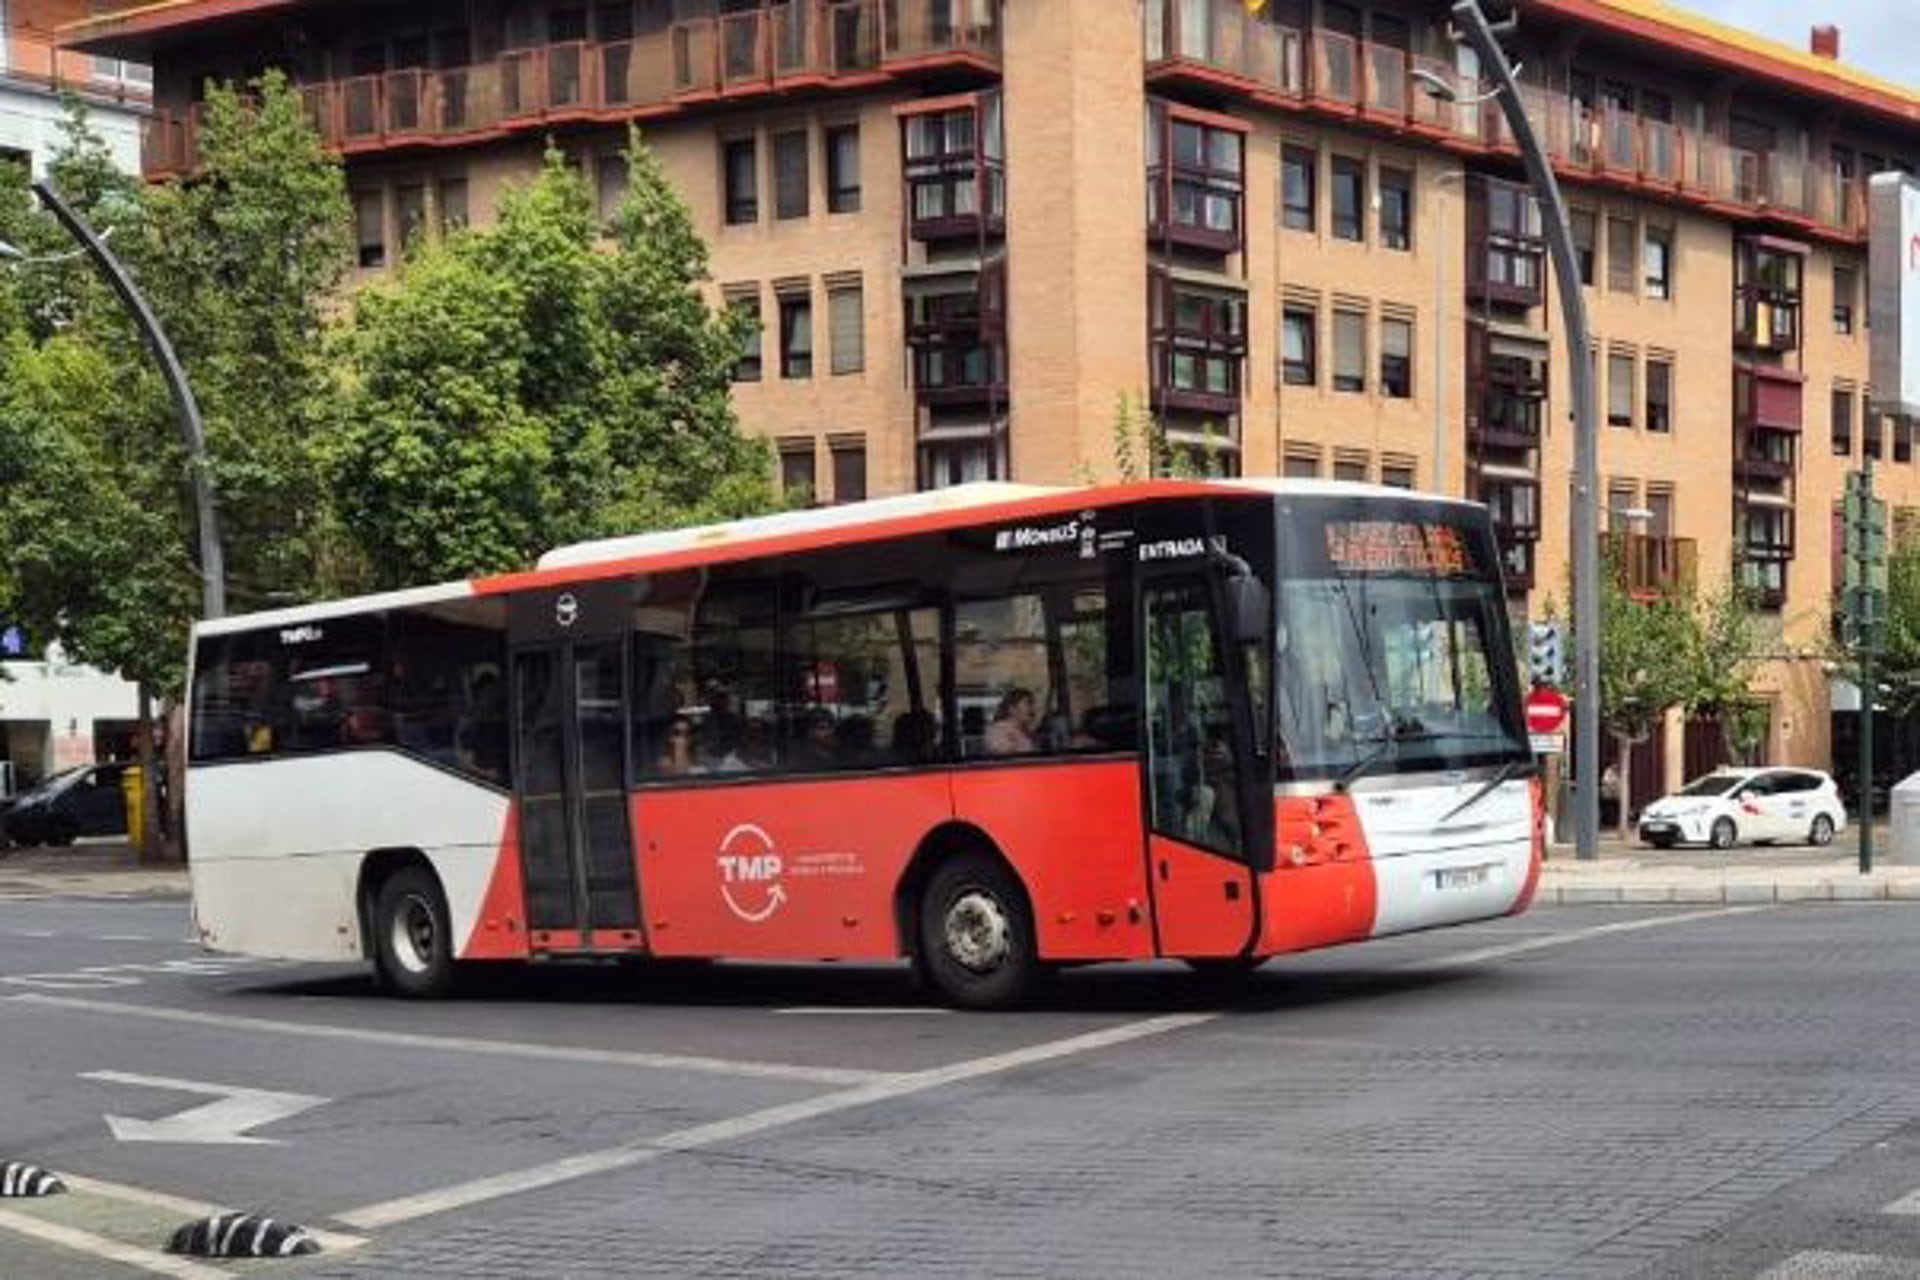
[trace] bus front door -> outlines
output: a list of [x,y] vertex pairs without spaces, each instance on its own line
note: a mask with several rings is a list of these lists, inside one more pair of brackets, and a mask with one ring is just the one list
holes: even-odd
[[1255,887],[1248,853],[1250,843],[1239,775],[1251,763],[1243,759],[1245,734],[1233,700],[1245,693],[1231,677],[1210,578],[1202,571],[1147,576],[1143,582],[1147,744],[1148,852],[1158,946],[1161,955],[1198,958],[1235,956],[1246,948],[1254,933]]
[[529,940],[535,952],[578,950],[633,950],[641,944],[637,882],[626,799],[628,683],[624,643],[619,638],[582,639],[520,646],[513,653],[520,847]]

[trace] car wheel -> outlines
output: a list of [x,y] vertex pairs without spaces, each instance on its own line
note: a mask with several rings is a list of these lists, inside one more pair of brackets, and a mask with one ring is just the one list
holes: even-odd
[[450,917],[441,885],[431,872],[419,866],[406,866],[386,879],[376,897],[373,915],[375,962],[381,979],[392,992],[415,998],[434,998],[448,995],[454,987],[456,965]]
[[1028,997],[1041,973],[1031,915],[1022,887],[1003,863],[985,854],[969,851],[945,861],[929,879],[922,897],[919,924],[919,965],[924,978],[947,1000],[960,1007],[987,1009],[1014,1007]]
[[1835,833],[1835,827],[1831,818],[1821,813],[1814,819],[1808,837],[1809,843],[1817,847],[1825,847],[1832,843]]
[[1713,823],[1710,832],[1710,843],[1712,848],[1719,850],[1731,849],[1737,838],[1737,829],[1732,819],[1723,817]]

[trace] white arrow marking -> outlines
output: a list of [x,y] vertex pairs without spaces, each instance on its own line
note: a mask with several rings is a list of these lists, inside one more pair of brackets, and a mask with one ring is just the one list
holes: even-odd
[[111,1115],[103,1116],[115,1138],[123,1142],[160,1142],[190,1144],[278,1145],[277,1139],[251,1136],[245,1131],[287,1118],[330,1101],[320,1097],[113,1071],[82,1072],[82,1078],[211,1096],[217,1100],[154,1121]]

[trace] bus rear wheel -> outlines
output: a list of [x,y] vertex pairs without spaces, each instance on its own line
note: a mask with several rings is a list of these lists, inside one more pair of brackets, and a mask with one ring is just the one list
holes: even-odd
[[951,858],[934,870],[923,893],[919,915],[919,968],[937,992],[955,1006],[980,1009],[1003,1009],[1021,1004],[1031,993],[1041,973],[1031,912],[1020,884],[1002,862],[983,854],[971,851]]
[[375,899],[372,921],[376,968],[384,984],[395,993],[414,998],[437,998],[451,993],[457,972],[449,913],[442,889],[433,873],[419,866],[405,866],[382,882]]

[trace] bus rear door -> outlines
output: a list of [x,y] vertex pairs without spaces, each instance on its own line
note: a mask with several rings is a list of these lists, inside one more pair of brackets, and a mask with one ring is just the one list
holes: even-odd
[[631,625],[630,586],[625,580],[528,593],[513,599],[510,617],[516,789],[529,942],[536,953],[575,950],[632,950],[642,945],[637,881],[627,802],[629,685],[626,638]]

